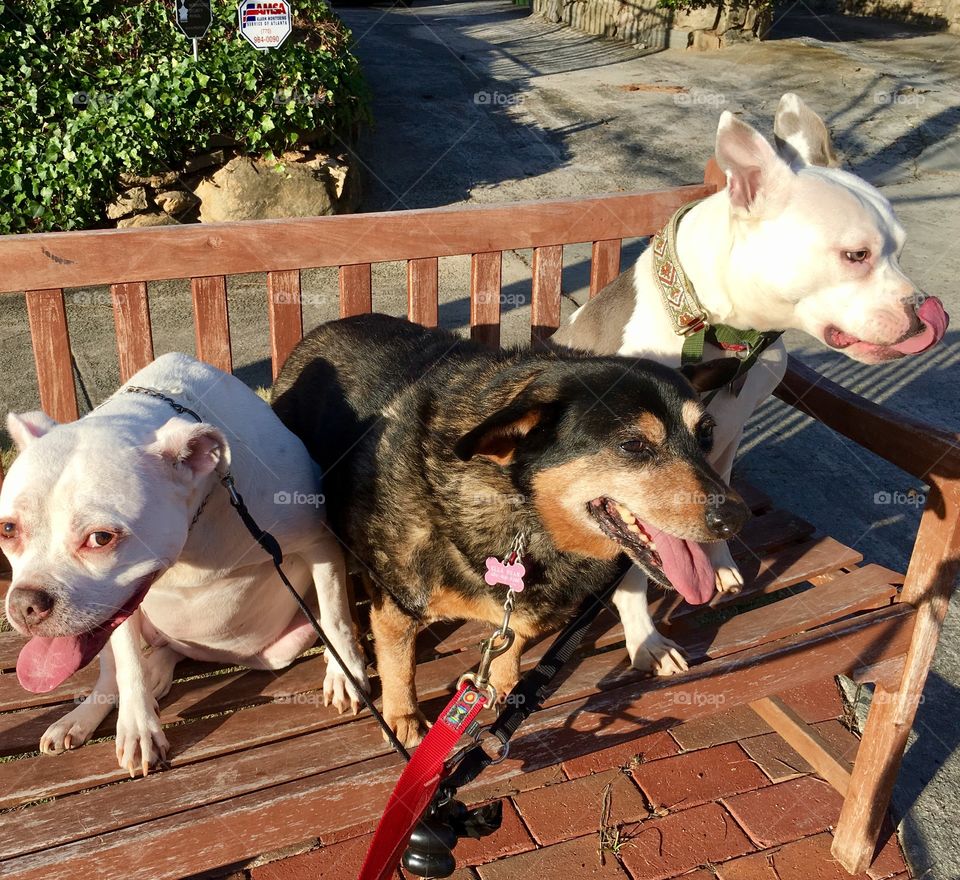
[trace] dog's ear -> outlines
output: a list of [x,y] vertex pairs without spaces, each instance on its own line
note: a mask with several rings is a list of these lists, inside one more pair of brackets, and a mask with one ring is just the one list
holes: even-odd
[[825,167],[838,167],[840,163],[835,153],[827,127],[821,117],[812,110],[795,93],[787,93],[782,96],[775,116],[774,131],[777,151],[790,165],[815,165]]
[[7,430],[19,451],[22,451],[35,440],[52,430],[58,423],[41,411],[34,411],[20,414],[9,413],[6,422]]
[[519,443],[535,428],[540,424],[546,414],[546,404],[514,401],[489,417],[460,438],[453,446],[454,454],[463,461],[468,461],[476,457],[484,457],[502,466],[511,463]]
[[192,423],[182,418],[173,417],[157,430],[154,442],[147,447],[148,454],[158,455],[178,468],[186,468],[197,479],[212,472],[222,463],[229,469],[230,452],[226,439],[220,430],[211,425],[203,423]]
[[740,359],[733,357],[726,357],[684,366],[679,369],[699,394],[721,388],[731,382],[735,377],[740,366]]
[[716,160],[727,176],[727,191],[734,214],[749,218],[770,217],[778,213],[785,203],[793,173],[767,140],[751,126],[740,120],[727,110],[720,117],[716,141]]

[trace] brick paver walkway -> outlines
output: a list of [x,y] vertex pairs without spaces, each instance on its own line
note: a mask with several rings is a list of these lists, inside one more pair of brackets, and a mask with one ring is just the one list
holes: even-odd
[[[838,817],[842,799],[748,709],[735,709],[649,735],[551,768],[521,775],[480,793],[482,798],[505,796],[503,825],[497,833],[480,841],[464,840],[457,848],[459,868],[453,880],[554,880],[671,880],[851,880],[830,855],[831,830]],[[373,831],[368,825],[343,833],[335,843],[232,874],[233,880],[354,880]],[[850,759],[856,755],[857,739],[842,723],[843,708],[832,680],[783,694],[785,700]],[[910,880],[896,836],[887,829],[884,846],[869,871],[855,880]],[[605,800],[608,806],[603,847],[601,829]]]

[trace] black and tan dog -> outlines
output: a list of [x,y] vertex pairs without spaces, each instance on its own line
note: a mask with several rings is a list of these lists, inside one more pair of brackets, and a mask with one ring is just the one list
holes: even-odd
[[[711,445],[712,425],[691,386],[677,371],[647,361],[550,353],[492,351],[448,333],[380,315],[367,315],[324,324],[308,335],[288,359],[273,389],[273,404],[282,421],[301,437],[324,470],[330,522],[361,563],[373,606],[371,615],[386,718],[404,744],[416,744],[424,731],[414,683],[417,626],[441,619],[476,619],[500,624],[505,591],[484,582],[485,559],[506,556],[517,533],[525,535],[526,588],[518,595],[512,625],[517,635],[513,648],[494,662],[492,682],[502,696],[515,684],[524,641],[563,624],[586,596],[610,582],[629,555],[660,586],[673,586],[695,602],[714,591],[713,572],[697,543],[731,537],[750,515],[742,501],[723,484],[704,458]],[[695,386],[727,369],[724,361],[701,366],[689,377]]]

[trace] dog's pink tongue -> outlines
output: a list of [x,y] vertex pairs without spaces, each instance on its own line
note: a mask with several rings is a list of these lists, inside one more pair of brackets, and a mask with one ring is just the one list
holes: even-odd
[[82,636],[67,636],[52,638],[34,636],[20,652],[17,663],[17,676],[20,683],[26,690],[35,693],[45,693],[54,689],[85,664],[85,653]]
[[688,603],[694,605],[703,604],[711,599],[715,590],[715,570],[705,553],[699,544],[678,538],[656,529],[648,528],[662,562],[664,573],[674,587]]
[[935,297],[927,297],[916,313],[924,326],[922,332],[892,346],[893,349],[905,355],[921,353],[936,344],[944,335],[949,322],[949,316],[945,311],[941,301]]

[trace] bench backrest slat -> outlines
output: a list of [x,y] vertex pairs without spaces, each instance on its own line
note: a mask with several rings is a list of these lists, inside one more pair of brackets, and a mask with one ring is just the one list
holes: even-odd
[[473,253],[471,261],[471,288],[470,292],[471,312],[471,336],[473,340],[492,347],[498,346],[500,338],[500,310],[502,251]]
[[372,311],[372,272],[370,263],[341,266],[339,270],[339,293],[340,297],[339,308],[340,317],[348,317]]
[[619,238],[614,240],[601,240],[593,242],[591,265],[590,294],[591,299],[595,296],[620,274],[620,266],[622,242]]
[[70,421],[78,417],[78,406],[73,374],[73,365],[62,289],[26,290],[25,296],[34,357],[37,368],[40,403],[44,411],[58,422]]
[[532,270],[531,325],[531,345],[545,341],[560,325],[561,313],[563,250],[562,244],[534,248]]
[[303,328],[300,277],[300,270],[273,271],[267,274],[268,304],[271,344],[272,376],[275,379],[290,353],[302,338]]
[[232,372],[233,365],[225,275],[191,278],[191,289],[193,302],[196,354],[198,358],[225,372]]
[[439,313],[438,257],[407,260],[408,320],[430,327],[438,326]]
[[124,382],[154,359],[154,351],[146,282],[132,282],[111,285],[120,380]]

